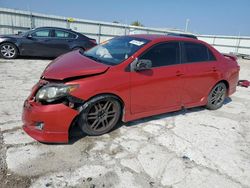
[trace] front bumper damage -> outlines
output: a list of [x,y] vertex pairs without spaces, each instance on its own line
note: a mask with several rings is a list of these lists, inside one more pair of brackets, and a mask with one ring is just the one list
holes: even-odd
[[78,111],[74,110],[63,104],[44,105],[38,104],[34,102],[26,100],[24,105],[22,118],[23,122],[23,128],[25,132],[33,138],[41,142],[66,143],[69,139],[68,131],[71,124],[74,119],[78,113]]
[[72,96],[68,96],[66,102],[59,103],[55,104],[42,104],[34,100],[34,97],[41,84],[39,83],[33,87],[31,94],[25,102],[24,102],[22,118],[24,131],[33,138],[41,142],[52,143],[67,143],[69,140],[69,129],[73,122],[75,117],[79,114],[78,107],[82,105],[84,101],[83,101]]

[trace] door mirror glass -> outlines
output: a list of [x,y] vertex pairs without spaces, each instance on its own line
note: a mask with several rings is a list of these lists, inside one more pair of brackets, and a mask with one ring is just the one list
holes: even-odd
[[135,71],[137,71],[148,70],[152,68],[152,61],[148,59],[142,59],[138,60],[137,64],[136,62]]

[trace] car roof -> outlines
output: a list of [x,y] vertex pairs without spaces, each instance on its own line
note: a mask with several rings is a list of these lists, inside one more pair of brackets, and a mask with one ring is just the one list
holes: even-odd
[[165,34],[167,35],[153,34],[132,34],[134,35],[129,35],[133,37],[142,38],[148,40],[154,41],[157,40],[157,41],[164,40],[162,41],[171,40],[176,40],[176,39],[188,41],[196,41],[198,40],[190,37],[177,36],[169,35]]
[[179,33],[168,33],[168,35],[172,36],[176,36],[185,37],[197,39],[197,36],[193,35],[193,34]]
[[77,32],[70,29],[57,27],[38,27],[34,29],[58,29],[62,30],[69,31],[77,33]]

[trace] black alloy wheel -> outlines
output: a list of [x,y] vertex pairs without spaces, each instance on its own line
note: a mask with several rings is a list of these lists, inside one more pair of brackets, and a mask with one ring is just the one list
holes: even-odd
[[112,97],[102,96],[95,98],[86,103],[83,107],[83,109],[78,119],[78,123],[83,132],[84,132],[89,135],[100,135],[108,132],[113,128],[116,126],[120,119],[121,113],[121,107],[120,102],[116,99]]
[[214,86],[214,87],[211,91],[208,97],[208,102],[206,107],[211,110],[215,110],[221,107],[223,104],[227,94],[227,89],[226,85],[222,82],[221,82]]
[[72,50],[72,51],[77,50],[79,50],[82,54],[85,50],[85,49],[80,47],[74,47]]

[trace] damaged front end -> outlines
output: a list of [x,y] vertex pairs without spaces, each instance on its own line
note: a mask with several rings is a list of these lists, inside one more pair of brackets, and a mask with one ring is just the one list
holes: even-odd
[[84,100],[78,98],[71,95],[70,92],[74,89],[72,88],[77,88],[77,85],[71,86],[65,84],[61,82],[51,82],[44,80],[40,80],[33,88],[31,94],[24,103],[23,110],[22,121],[23,119],[23,128],[25,132],[35,139],[42,142],[64,143],[68,142],[69,137],[68,132],[71,125],[74,119],[79,113],[78,108],[84,104]]
[[49,64],[44,71],[39,82],[33,87],[30,95],[24,103],[22,120],[23,118],[23,129],[32,137],[39,141],[44,142],[63,143],[68,142],[68,133],[70,127],[81,110],[81,106],[85,103],[84,99],[79,98],[72,94],[75,92],[81,93],[80,89],[82,81],[86,78],[104,74],[109,68],[110,66],[99,63],[79,54],[79,52],[70,52],[56,59]]

